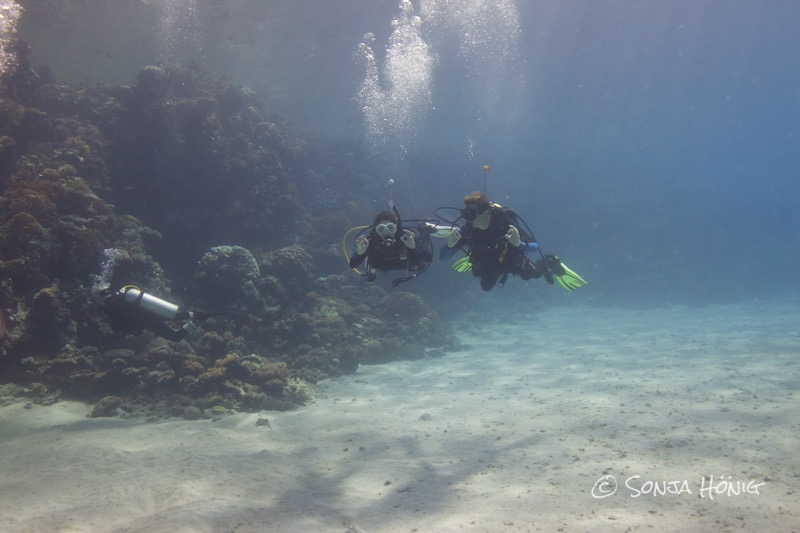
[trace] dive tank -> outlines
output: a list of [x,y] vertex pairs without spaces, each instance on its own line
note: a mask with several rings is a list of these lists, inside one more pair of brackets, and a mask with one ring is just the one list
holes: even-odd
[[188,312],[180,310],[179,306],[170,302],[164,300],[143,292],[139,288],[132,286],[128,286],[121,289],[125,301],[144,310],[159,316],[167,320],[174,320],[187,318],[191,315]]
[[434,237],[444,238],[447,237],[455,226],[451,225],[434,224],[429,222],[426,222],[421,225],[426,231],[429,231],[431,236]]

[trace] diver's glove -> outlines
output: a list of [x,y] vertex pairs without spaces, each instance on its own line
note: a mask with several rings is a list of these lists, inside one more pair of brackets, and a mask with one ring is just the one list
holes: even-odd
[[557,256],[551,255],[545,257],[545,264],[548,270],[555,278],[561,287],[570,292],[588,283],[579,275],[567,267]]
[[369,243],[368,239],[363,235],[357,237],[355,242],[356,254],[359,255],[363,255],[366,251],[368,247]]
[[461,234],[459,228],[455,226],[451,231],[447,238],[446,244],[448,248],[452,248],[456,246],[461,238]]
[[415,249],[415,240],[414,233],[410,230],[404,228],[402,235],[400,239],[407,248],[411,249]]
[[505,236],[505,239],[513,246],[518,248],[521,244],[521,240],[519,231],[514,225],[510,225],[508,231]]

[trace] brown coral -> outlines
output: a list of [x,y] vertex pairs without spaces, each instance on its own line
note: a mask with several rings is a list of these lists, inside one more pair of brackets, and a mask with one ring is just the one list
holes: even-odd
[[123,400],[117,396],[107,396],[98,401],[89,416],[93,418],[102,417],[111,417],[116,415],[118,410],[123,404]]
[[29,349],[39,349],[50,350],[60,348],[66,343],[76,337],[76,323],[71,318],[68,310],[60,298],[60,293],[57,287],[53,286],[39,291],[35,296],[26,320],[26,336]]
[[190,356],[184,359],[182,363],[182,371],[184,375],[198,376],[205,371],[205,365],[201,362],[199,358]]
[[274,392],[281,391],[288,381],[289,375],[289,371],[287,365],[283,362],[268,362],[261,365],[255,373],[255,377],[262,385],[266,390]]
[[13,138],[6,136],[0,136],[0,184],[6,179],[13,174],[17,167],[17,145]]
[[198,377],[198,379],[202,385],[208,386],[209,385],[220,383],[225,379],[226,373],[226,368],[222,367],[214,367],[209,369]]
[[288,278],[296,282],[308,281],[311,276],[312,264],[313,260],[311,255],[302,247],[298,245],[291,245],[271,252],[267,256],[264,265],[268,271],[281,278]]
[[237,354],[233,353],[228,353],[224,358],[220,359],[215,362],[215,366],[220,367],[228,368],[229,367],[234,366],[239,364],[241,358]]
[[396,291],[385,297],[382,303],[382,307],[384,316],[389,319],[398,318],[405,321],[417,321],[422,318],[434,315],[433,311],[430,308],[418,295],[412,293],[401,291]]

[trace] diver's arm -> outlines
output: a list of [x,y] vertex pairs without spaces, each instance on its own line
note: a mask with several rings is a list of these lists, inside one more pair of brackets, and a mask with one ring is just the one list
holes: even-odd
[[360,255],[356,253],[353,254],[349,260],[349,268],[357,268],[363,262],[367,255],[366,251],[365,253]]
[[356,239],[355,244],[355,251],[349,261],[350,268],[355,268],[363,262],[367,255],[368,249],[372,241],[363,235],[359,235]]
[[454,226],[451,231],[447,238],[446,244],[447,248],[451,249],[461,245],[465,243],[466,241],[465,237],[462,234],[457,226]]
[[[533,242],[533,237],[526,232],[523,228],[525,225],[521,220],[519,216],[512,210],[505,208],[505,218],[506,224],[510,226],[514,226],[518,231],[522,242]],[[509,228],[506,226],[505,231],[507,232]]]
[[400,241],[410,250],[416,249],[416,242],[414,233],[410,230],[404,229],[401,234]]
[[513,225],[509,225],[506,233],[503,237],[513,246],[518,248],[521,244],[521,238],[520,233],[517,227]]

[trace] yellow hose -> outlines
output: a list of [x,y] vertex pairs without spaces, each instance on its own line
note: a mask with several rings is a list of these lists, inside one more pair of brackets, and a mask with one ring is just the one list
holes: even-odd
[[[361,231],[370,227],[371,226],[356,226],[347,231],[344,235],[342,239],[342,250],[345,260],[349,264],[349,258],[347,249],[346,244],[348,236],[354,231]],[[351,269],[360,275],[365,275],[356,267]]]

